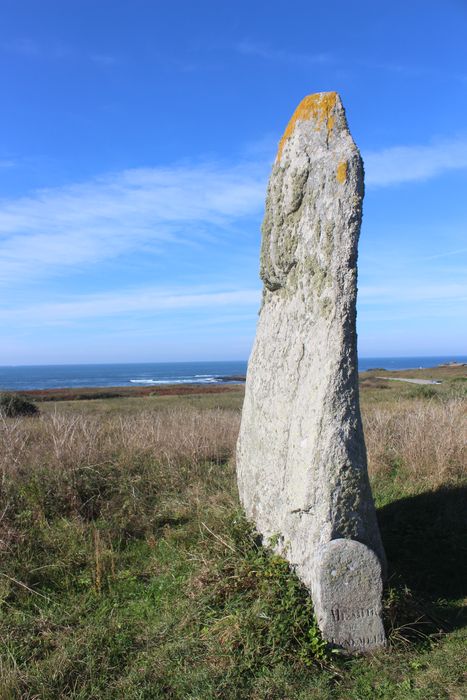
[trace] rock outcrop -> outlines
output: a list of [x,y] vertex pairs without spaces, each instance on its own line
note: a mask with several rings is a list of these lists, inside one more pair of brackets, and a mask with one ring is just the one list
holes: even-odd
[[248,368],[245,399],[237,453],[239,492],[247,514],[268,543],[271,539],[311,592],[323,637],[347,650],[368,650],[386,643],[381,618],[381,569],[386,565],[369,484],[358,393],[356,333],[357,247],[362,214],[363,168],[360,154],[349,132],[341,100],[335,92],[312,94],[303,100],[292,117],[281,140],[269,183],[262,233],[260,272],[264,287],[256,338]]

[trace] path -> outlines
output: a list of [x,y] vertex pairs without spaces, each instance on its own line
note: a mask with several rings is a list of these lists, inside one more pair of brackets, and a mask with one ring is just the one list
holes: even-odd
[[407,382],[410,383],[426,385],[441,384],[441,380],[421,379],[408,378],[392,377],[382,377],[380,376],[375,378],[386,380]]

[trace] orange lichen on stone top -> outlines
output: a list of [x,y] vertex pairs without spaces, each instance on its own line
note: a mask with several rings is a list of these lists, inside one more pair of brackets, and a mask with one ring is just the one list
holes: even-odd
[[313,119],[316,123],[316,128],[319,129],[325,121],[328,134],[332,130],[335,122],[335,118],[332,112],[336,104],[337,92],[327,92],[325,93],[318,93],[306,96],[297,107],[289,122],[281,139],[279,144],[277,158],[280,159],[284,145],[291,136],[295,128],[297,121],[304,121]]
[[346,161],[343,161],[338,163],[336,174],[336,178],[339,183],[342,184],[346,181],[347,177],[347,173],[348,165]]

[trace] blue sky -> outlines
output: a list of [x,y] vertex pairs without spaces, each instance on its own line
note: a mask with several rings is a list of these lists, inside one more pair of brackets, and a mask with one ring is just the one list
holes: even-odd
[[467,353],[467,4],[465,0],[319,3],[300,1],[139,0],[2,0],[0,11],[0,322],[2,326],[0,364],[246,359],[253,340],[259,302],[258,255],[266,183],[279,139],[296,105],[308,93],[336,89],[342,96],[353,136],[362,151],[366,168],[366,191],[359,261],[358,333],[361,356],[461,354]]

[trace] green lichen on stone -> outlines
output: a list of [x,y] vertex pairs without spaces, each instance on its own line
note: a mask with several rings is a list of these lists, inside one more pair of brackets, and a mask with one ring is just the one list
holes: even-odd
[[279,182],[269,189],[262,229],[262,240],[260,256],[260,276],[268,290],[274,291],[284,286],[288,275],[296,263],[295,255],[298,242],[297,227],[303,187],[298,188],[294,196],[294,210],[290,209],[287,215],[283,213],[283,176],[280,170],[277,174]]
[[320,313],[322,317],[326,319],[330,316],[332,309],[333,305],[331,299],[327,297],[326,297],[322,299],[321,300],[319,306]]
[[330,260],[333,252],[334,246],[334,241],[333,237],[334,231],[334,222],[326,222],[324,227],[323,246],[323,251],[325,254],[327,260]]
[[323,269],[315,255],[311,255],[306,258],[303,267],[304,271],[310,275],[311,279],[311,285],[317,296],[320,297],[324,289],[327,285],[328,279],[328,274],[326,269]]
[[288,274],[287,279],[287,290],[290,295],[296,292],[298,287],[299,277],[297,267],[298,266],[294,265]]
[[308,168],[300,172],[294,171],[292,179],[292,187],[291,200],[288,209],[288,214],[293,214],[299,209],[303,201],[305,193],[305,187],[309,174]]

